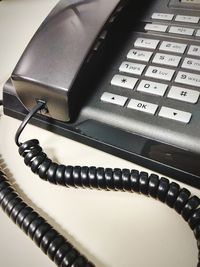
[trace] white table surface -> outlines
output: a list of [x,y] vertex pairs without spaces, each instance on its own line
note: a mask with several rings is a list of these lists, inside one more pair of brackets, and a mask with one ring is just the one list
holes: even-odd
[[[22,159],[18,155],[17,148],[14,142],[15,132],[20,122],[15,119],[3,115],[2,107],[0,107],[0,163],[4,165],[9,173],[9,178],[27,202],[39,212],[59,231],[69,240],[74,243],[77,248],[99,267],[130,267],[134,266],[139,267],[189,267],[196,266],[197,260],[197,252],[196,243],[192,232],[182,218],[166,206],[159,202],[146,197],[135,194],[69,189],[62,187],[51,185],[37,178],[24,164]],[[10,75],[21,54],[32,36],[42,21],[58,0],[3,0],[0,4],[0,98],[1,98],[3,85]],[[109,167],[136,168],[142,171],[146,169],[132,163],[94,149],[30,125],[23,132],[22,139],[39,138],[46,152],[60,163],[76,165],[89,165]],[[1,210],[0,213],[0,267],[22,267],[26,266],[33,267],[47,267],[55,266],[18,227],[13,224]],[[195,194],[200,195],[198,190],[188,187]]]

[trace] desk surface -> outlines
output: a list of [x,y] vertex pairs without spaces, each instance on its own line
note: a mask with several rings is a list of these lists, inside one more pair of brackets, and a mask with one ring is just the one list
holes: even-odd
[[[196,243],[192,233],[186,223],[172,210],[157,201],[135,194],[69,189],[48,184],[35,176],[24,165],[23,161],[18,155],[17,148],[14,142],[14,135],[20,121],[4,116],[0,107],[0,163],[9,171],[9,178],[28,203],[44,216],[58,230],[84,254],[99,267],[119,267],[123,266],[130,267],[134,266],[139,267],[153,266],[158,267],[181,267],[196,266],[197,258],[197,252]],[[3,84],[10,75],[16,63],[28,42],[42,21],[58,0],[4,0],[0,5],[0,99],[1,97]],[[21,139],[39,138],[46,152],[60,163],[75,165],[89,165],[109,167],[136,168],[140,170],[146,170],[124,160],[56,135],[33,126],[29,125],[23,134]],[[0,265],[6,267],[41,266],[46,267],[55,266],[7,217],[1,210],[0,234],[1,238],[0,247]],[[198,191],[193,188],[188,188],[195,194],[200,195]]]

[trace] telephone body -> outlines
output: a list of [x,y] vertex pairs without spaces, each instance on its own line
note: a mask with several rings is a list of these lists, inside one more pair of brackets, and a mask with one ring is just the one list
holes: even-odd
[[44,100],[46,104],[46,112],[39,114],[33,118],[32,123],[43,128],[84,143],[157,171],[191,185],[200,188],[200,104],[199,100],[200,76],[200,5],[199,1],[175,0],[129,1],[105,0],[83,1],[79,0],[65,1],[61,0],[41,25],[24,52],[10,78],[5,85],[3,93],[4,110],[5,114],[17,118],[22,119],[38,100]]

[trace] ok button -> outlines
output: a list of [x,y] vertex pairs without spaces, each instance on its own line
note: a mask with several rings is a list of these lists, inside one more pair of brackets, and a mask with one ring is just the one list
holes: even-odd
[[158,105],[147,102],[142,101],[134,99],[131,99],[127,106],[127,108],[128,108],[144,112],[151,114],[153,114],[154,115],[158,107]]
[[137,107],[140,109],[145,109],[146,111],[147,107],[147,104],[144,104],[140,102],[137,104]]

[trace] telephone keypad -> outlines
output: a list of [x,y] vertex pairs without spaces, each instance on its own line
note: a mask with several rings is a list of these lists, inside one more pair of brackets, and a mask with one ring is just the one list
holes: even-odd
[[[200,62],[200,45],[187,42],[188,38],[200,37],[200,29],[196,29],[196,24],[200,24],[200,17],[194,16],[179,15],[160,13],[153,13],[151,19],[158,23],[145,23],[145,30],[153,33],[148,34],[138,35],[133,44],[133,48],[129,50],[126,56],[127,60],[122,62],[119,68],[119,73],[112,78],[111,85],[119,87],[131,89],[133,90],[124,101],[122,106],[131,109],[151,114],[157,116],[181,122],[185,124],[189,123],[192,117],[191,107],[190,105],[189,112],[184,111],[184,106],[181,108],[180,102],[184,102],[194,106],[198,101],[200,97],[200,92],[194,88],[200,88]],[[180,35],[177,39],[167,38],[167,33],[173,35]],[[151,102],[144,101],[149,93]],[[175,106],[175,102],[171,101],[178,101],[180,109]],[[155,37],[160,31],[162,38]],[[193,27],[187,26],[186,23],[190,23],[194,25]],[[127,72],[128,76],[122,74]],[[163,22],[159,24],[159,20]],[[108,102],[113,103],[113,100]],[[124,90],[123,95],[126,94]],[[140,100],[140,93],[142,101]]]

